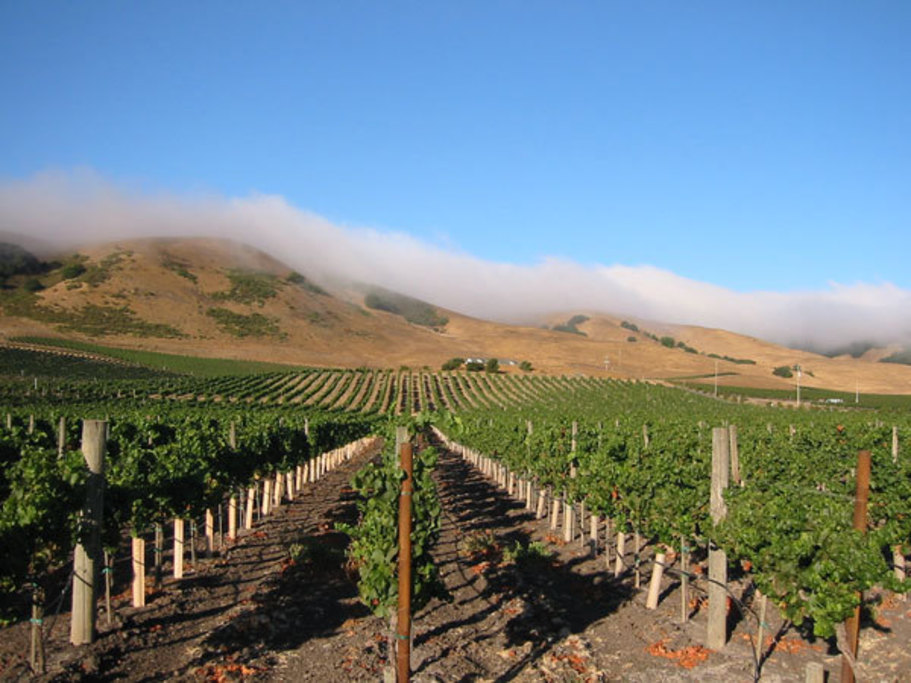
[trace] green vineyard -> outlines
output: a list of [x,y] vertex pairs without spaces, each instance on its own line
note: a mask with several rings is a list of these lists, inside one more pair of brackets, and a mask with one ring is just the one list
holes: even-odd
[[[0,413],[0,545],[7,549],[0,564],[1,615],[9,624],[29,617],[38,643],[43,616],[62,590],[74,547],[95,541],[109,559],[125,552],[125,539],[133,538],[134,607],[143,604],[147,543],[154,546],[152,565],[159,583],[165,531],[174,523],[173,542],[195,548],[200,528],[210,555],[275,507],[289,501],[333,467],[359,456],[375,458],[355,479],[354,487],[364,501],[362,525],[338,525],[352,539],[352,560],[360,568],[361,598],[375,613],[388,616],[395,599],[395,526],[390,522],[398,496],[393,429],[405,424],[414,436],[461,455],[569,543],[580,541],[603,553],[617,576],[669,569],[696,582],[688,562],[716,550],[793,624],[818,637],[831,638],[872,588],[906,593],[905,557],[911,541],[911,460],[903,450],[911,437],[911,420],[905,412],[836,409],[794,410],[761,408],[723,401],[671,387],[641,382],[465,372],[402,370],[311,370],[202,378],[165,374],[96,380],[9,374],[0,387],[4,408]],[[439,529],[440,503],[429,476],[437,457],[429,451],[421,459],[415,524],[424,583],[436,584],[432,545]],[[104,421],[104,511],[90,530],[84,509],[93,476],[85,466],[83,420]],[[870,452],[872,474],[862,530],[854,519],[858,452]],[[726,475],[723,518],[716,517],[711,489],[719,434],[723,434]]]

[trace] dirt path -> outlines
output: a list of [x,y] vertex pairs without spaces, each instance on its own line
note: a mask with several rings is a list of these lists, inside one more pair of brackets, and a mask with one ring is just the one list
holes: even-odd
[[[365,455],[325,474],[318,482],[307,484],[297,496],[240,536],[221,556],[211,560],[200,559],[195,567],[187,566],[184,580],[165,579],[161,589],[148,596],[146,608],[132,608],[127,590],[114,600],[116,617],[111,627],[99,616],[97,643],[78,649],[68,645],[69,615],[65,612],[48,621],[48,675],[31,679],[24,659],[28,650],[27,623],[0,632],[0,680],[83,680],[87,678],[109,680],[213,679],[269,672],[282,651],[292,650],[308,639],[334,632],[339,625],[339,602],[355,602],[355,587],[342,570],[346,537],[330,530],[337,521],[356,521],[355,494],[347,487],[352,474],[367,461]],[[299,566],[289,564],[289,551],[293,548],[301,554]],[[120,561],[114,572],[126,579],[130,566]],[[170,560],[165,556],[165,576],[170,570]]]
[[[617,579],[605,570],[604,556],[595,557],[579,543],[564,544],[551,536],[549,528],[456,456],[444,451],[435,475],[444,505],[442,534],[434,555],[451,600],[434,600],[415,615],[412,665],[415,681],[752,681],[754,669],[750,637],[755,626],[750,619],[739,619],[728,646],[721,653],[703,650],[705,623],[696,593],[689,623],[680,624],[679,581],[672,575],[664,579],[662,603],[655,612],[644,609],[645,591],[634,589],[631,572]],[[166,582],[144,610],[130,608],[124,596],[117,606],[119,629],[102,627],[98,643],[80,651],[65,645],[67,619],[62,615],[51,636],[49,674],[40,680],[235,680],[246,677],[280,681],[378,681],[387,666],[387,624],[370,614],[358,601],[353,580],[344,569],[344,536],[330,530],[335,522],[356,519],[355,498],[346,484],[363,459],[332,471],[241,539],[222,558],[200,562],[189,579]],[[861,637],[861,680],[903,681],[911,671],[911,657],[903,647],[911,636],[909,603],[892,600],[878,610]],[[839,658],[825,641],[807,642],[782,629],[781,619],[770,613],[762,681],[803,681],[808,661],[822,662],[832,682],[838,680]],[[26,629],[24,625],[0,631],[0,680],[25,680]]]

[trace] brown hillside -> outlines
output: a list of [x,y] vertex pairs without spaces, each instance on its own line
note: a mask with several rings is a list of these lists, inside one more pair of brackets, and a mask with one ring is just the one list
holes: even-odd
[[[866,359],[832,358],[790,349],[728,331],[637,321],[639,333],[622,327],[620,318],[587,312],[588,320],[577,325],[581,334],[485,321],[439,309],[450,321],[440,332],[404,321],[403,317],[359,305],[363,300],[346,290],[333,295],[306,281],[289,281],[292,270],[269,255],[237,243],[211,239],[159,239],[118,243],[82,249],[86,274],[68,281],[53,273],[43,279],[47,288],[32,299],[44,312],[54,311],[55,321],[5,303],[0,321],[0,336],[32,335],[60,335],[118,346],[203,356],[261,360],[310,365],[352,367],[437,366],[451,357],[498,357],[505,369],[514,370],[509,361],[530,361],[539,372],[645,378],[670,378],[714,374],[716,362],[709,354],[756,361],[752,366],[717,359],[720,384],[789,388],[795,383],[771,375],[774,366],[800,364],[813,375],[804,375],[803,385],[864,392],[903,393],[911,391],[911,367],[873,363]],[[136,323],[129,330],[114,323],[87,330],[60,322],[85,311],[87,305],[105,313],[120,309]],[[698,352],[668,348],[644,333],[669,335]],[[547,327],[565,322],[578,311],[549,317]]]

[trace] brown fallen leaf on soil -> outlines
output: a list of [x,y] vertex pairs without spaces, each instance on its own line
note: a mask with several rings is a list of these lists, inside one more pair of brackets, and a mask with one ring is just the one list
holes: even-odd
[[260,667],[253,667],[237,663],[229,662],[225,664],[212,664],[196,670],[197,675],[210,683],[222,683],[229,680],[236,680],[238,676],[242,678],[264,673],[267,669]]
[[662,639],[651,645],[646,648],[647,652],[652,655],[669,659],[676,662],[680,666],[687,669],[692,669],[708,659],[710,650],[698,645],[690,646],[676,650],[668,649],[666,645],[667,639]]

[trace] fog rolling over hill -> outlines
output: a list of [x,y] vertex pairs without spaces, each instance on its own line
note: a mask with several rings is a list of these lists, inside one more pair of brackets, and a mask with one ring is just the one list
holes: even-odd
[[719,329],[674,324],[579,310],[539,317],[535,325],[518,325],[478,319],[388,289],[362,283],[341,285],[331,278],[318,279],[261,251],[235,241],[210,238],[155,238],[139,240],[122,240],[58,253],[52,261],[27,262],[28,270],[10,275],[0,291],[0,338],[60,336],[110,345],[182,354],[333,367],[439,367],[452,358],[497,358],[507,372],[519,372],[523,360],[538,373],[664,379],[718,376],[719,384],[791,389],[795,381],[775,374],[777,368],[799,365],[805,370],[804,385],[876,393],[901,393],[911,387],[911,367],[878,364],[874,359],[830,358]]
[[[254,195],[236,198],[208,195],[176,195],[114,185],[90,170],[38,174],[30,179],[0,183],[0,227],[69,249],[90,242],[154,236],[195,236],[224,237],[256,246],[318,282],[331,278],[351,283],[364,282],[399,292],[463,314],[497,321],[530,323],[549,313],[581,310],[727,329],[785,344],[828,351],[862,341],[881,346],[911,340],[911,292],[887,283],[830,283],[821,290],[796,292],[738,292],[646,265],[587,265],[551,257],[527,266],[486,261],[471,255],[472,244],[454,248],[431,244],[394,231],[340,225],[293,206],[277,195]],[[712,245],[706,245],[701,271],[710,280],[712,269]]]

